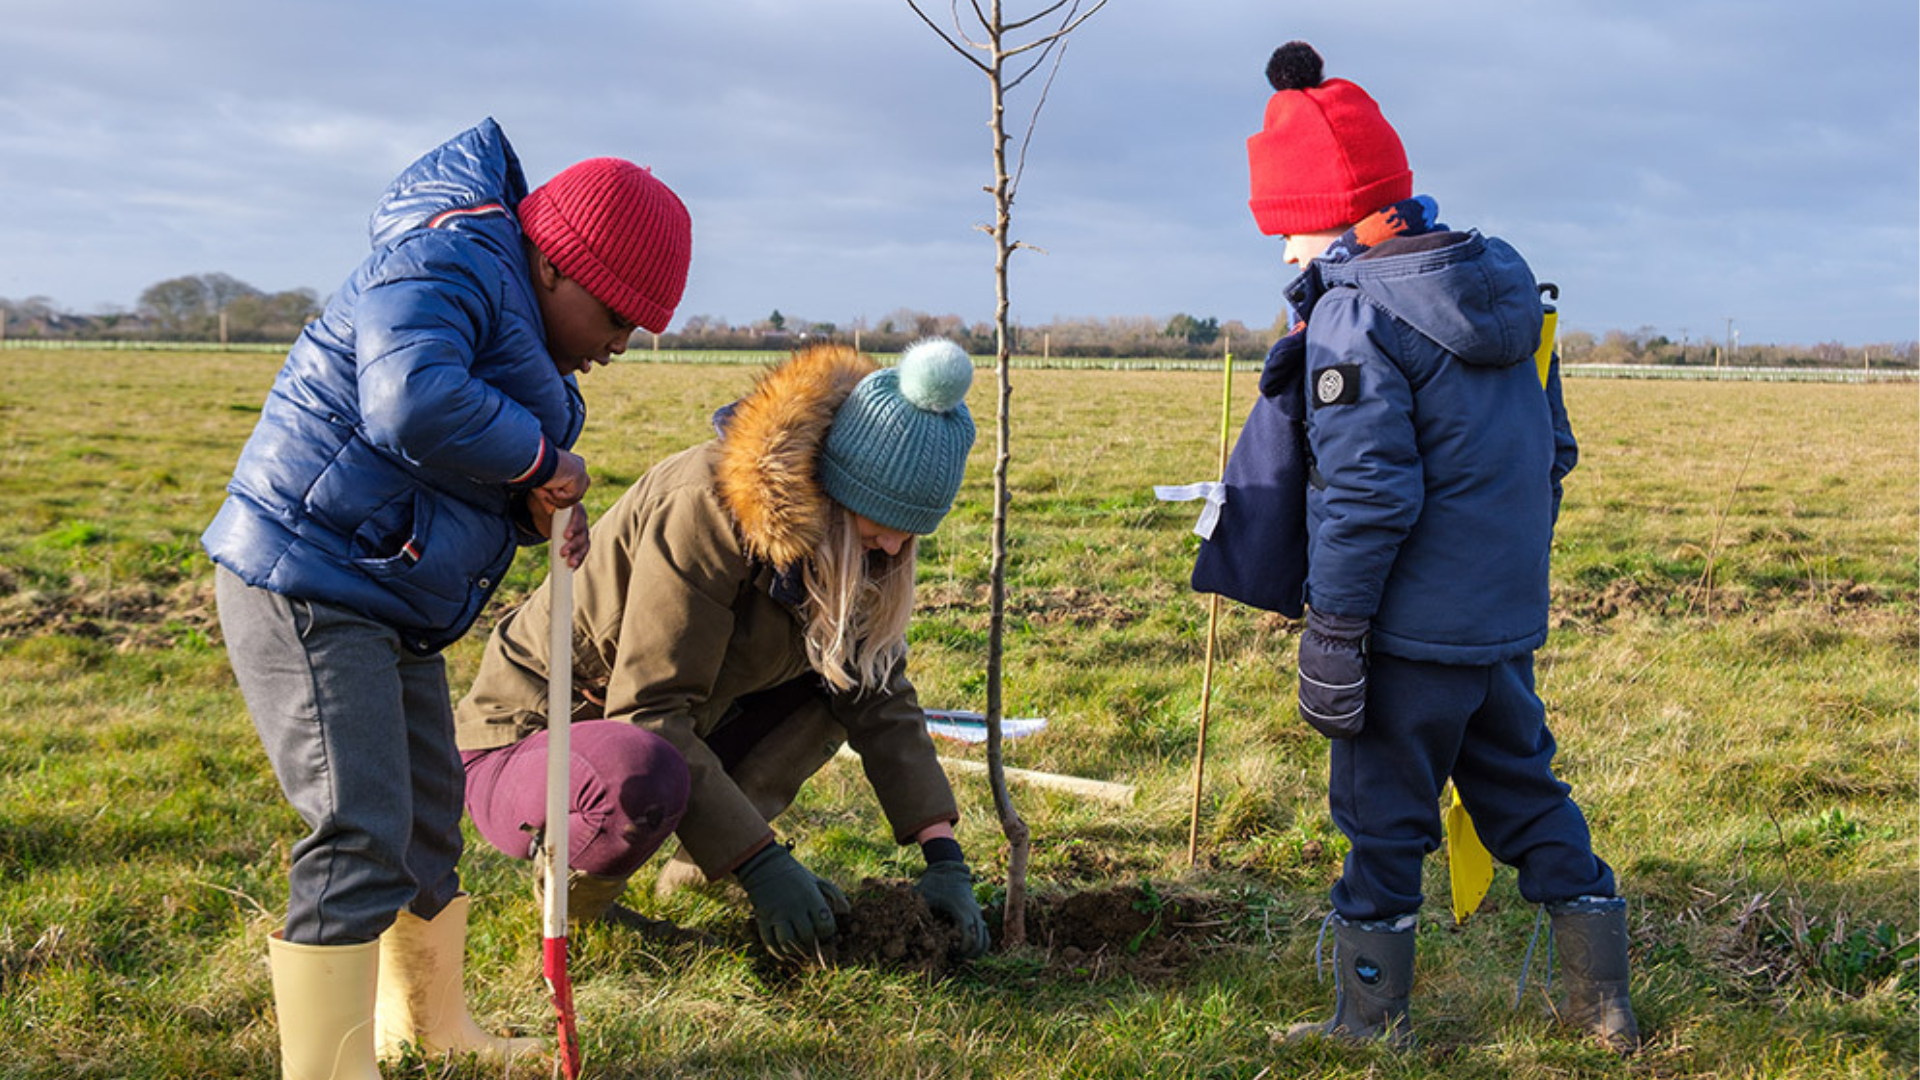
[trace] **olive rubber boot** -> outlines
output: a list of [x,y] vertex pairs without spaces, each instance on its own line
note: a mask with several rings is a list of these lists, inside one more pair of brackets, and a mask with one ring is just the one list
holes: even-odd
[[[617,900],[624,893],[630,878],[589,874],[577,869],[570,869],[568,875],[568,891],[566,913],[569,926],[596,922],[608,917],[610,910],[618,908]],[[547,850],[542,839],[536,839],[534,855],[534,889],[536,909],[544,912],[546,904],[546,884],[551,869]]]
[[279,930],[269,937],[269,956],[281,1051],[283,1080],[380,1080],[374,1049],[374,1016],[379,950],[377,942],[337,946],[317,946],[286,942]]
[[1409,1015],[1409,1003],[1415,957],[1417,916],[1407,915],[1394,920],[1351,922],[1335,914],[1330,916],[1335,938],[1336,999],[1333,1018],[1325,1022],[1296,1024],[1285,1033],[1288,1041],[1321,1036],[1356,1043],[1380,1039],[1396,1050],[1409,1048],[1414,1044]]
[[[673,944],[691,942],[707,944],[717,943],[715,938],[703,931],[680,927],[670,921],[652,919],[618,902],[630,879],[590,874],[572,869],[569,873],[568,922],[570,928],[593,922],[603,922],[638,934],[652,941]],[[544,912],[546,873],[536,854],[536,865],[542,866],[542,871],[535,876],[536,907]]]
[[541,1052],[545,1045],[538,1039],[497,1037],[479,1028],[469,1014],[464,984],[464,959],[470,901],[468,894],[460,893],[433,920],[424,920],[404,909],[379,940],[380,960],[376,1017],[378,1056],[383,1060],[399,1057],[409,1043],[432,1055],[477,1054],[496,1059]]
[[1629,965],[1625,899],[1614,897],[1584,897],[1548,905],[1552,938],[1567,996],[1560,1018],[1563,1023],[1587,1031],[1617,1053],[1628,1054],[1640,1047],[1640,1037],[1629,997]]
[[[728,776],[769,824],[791,805],[804,783],[832,759],[848,735],[824,700],[814,700],[802,705],[759,740],[728,771]],[[662,869],[656,883],[656,896],[665,897],[685,886],[703,883],[707,878],[681,846]]]

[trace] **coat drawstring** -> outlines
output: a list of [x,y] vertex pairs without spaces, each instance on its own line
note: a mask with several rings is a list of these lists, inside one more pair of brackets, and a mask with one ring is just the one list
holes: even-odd
[[[1538,908],[1535,925],[1527,949],[1516,993],[1515,1008],[1519,1008],[1523,1001],[1529,970],[1547,911],[1546,904],[1541,904]],[[1550,926],[1547,933],[1548,940],[1547,969],[1544,985],[1547,990],[1551,990],[1554,964],[1553,949],[1553,936]]]

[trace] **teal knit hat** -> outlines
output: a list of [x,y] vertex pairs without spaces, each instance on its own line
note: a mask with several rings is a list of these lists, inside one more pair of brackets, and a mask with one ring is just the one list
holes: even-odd
[[828,495],[843,506],[887,528],[920,535],[932,533],[949,509],[960,485],[976,430],[964,401],[974,371],[970,357],[950,340],[931,338],[912,343],[897,366],[867,374],[835,414],[820,459],[821,480]]

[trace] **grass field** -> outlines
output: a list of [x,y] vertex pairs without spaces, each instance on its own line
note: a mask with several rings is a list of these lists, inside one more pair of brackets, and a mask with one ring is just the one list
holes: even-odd
[[[1582,448],[1557,535],[1555,629],[1538,667],[1569,780],[1632,904],[1636,1003],[1650,1045],[1624,1063],[1551,1025],[1536,963],[1525,1002],[1513,998],[1534,917],[1503,868],[1481,913],[1457,930],[1445,913],[1445,862],[1431,859],[1414,1006],[1418,1051],[1277,1045],[1273,1032],[1326,1011],[1332,988],[1314,981],[1314,939],[1344,846],[1324,812],[1325,744],[1292,714],[1293,624],[1229,604],[1222,609],[1198,868],[1185,857],[1208,603],[1188,590],[1193,506],[1157,504],[1150,488],[1216,473],[1218,377],[1190,373],[1017,371],[1006,710],[1051,720],[1046,734],[1009,744],[1009,764],[1138,785],[1131,806],[1017,788],[1035,838],[1035,902],[1125,885],[1152,927],[1132,947],[1090,954],[1044,939],[940,979],[867,967],[779,972],[735,946],[648,946],[615,929],[590,927],[575,938],[575,976],[591,1077],[948,1077],[1899,1077],[1920,1071],[1916,681],[1920,406],[1913,387],[1569,381],[1567,395]],[[302,827],[280,796],[232,683],[212,613],[210,568],[197,543],[279,362],[273,355],[0,352],[0,1078],[278,1076],[264,942],[285,902],[284,862]],[[924,550],[913,665],[928,704],[983,708],[992,422],[990,376],[972,394],[982,433],[957,510]],[[706,435],[708,413],[746,388],[749,369],[620,364],[587,379],[594,513],[661,455]],[[469,836],[464,875],[476,902],[468,982],[483,1020],[532,1029],[547,1023],[529,872]],[[781,824],[805,862],[847,884],[916,872],[919,856],[894,848],[857,768],[834,763]],[[963,840],[992,900],[1006,862],[983,781],[958,773]],[[721,890],[635,903],[690,927],[732,929],[747,909]],[[535,583],[539,559],[523,556],[483,625]],[[476,1066],[412,1061],[389,1076],[500,1076]],[[483,633],[448,652],[455,693],[471,679]]]

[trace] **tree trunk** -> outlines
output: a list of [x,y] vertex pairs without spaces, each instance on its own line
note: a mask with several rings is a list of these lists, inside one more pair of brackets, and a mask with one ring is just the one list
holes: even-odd
[[[982,22],[987,41],[974,41],[961,30],[958,4],[953,8],[954,30],[951,34],[927,16],[915,0],[907,0],[908,7],[964,58],[987,75],[991,94],[991,131],[993,142],[995,220],[990,232],[995,242],[997,431],[990,582],[990,622],[987,673],[987,766],[995,804],[1009,850],[1001,945],[1010,948],[1024,946],[1026,877],[1031,850],[1029,829],[1012,804],[1003,758],[1003,672],[1010,448],[1011,354],[1013,343],[1009,315],[1008,262],[1017,245],[1010,235],[1010,214],[1019,172],[1009,172],[1005,120],[1007,60],[1027,51],[1041,50],[1035,62],[1011,80],[1016,87],[1079,25],[1107,2],[1094,0],[1086,11],[1080,11],[1082,0],[1057,0],[1038,14],[1008,25],[1003,18],[1002,0],[992,0],[989,14],[974,0],[970,13]],[[1061,16],[1058,27],[1025,44],[1009,45],[1005,36],[1055,15]],[[985,52],[985,62],[968,50]],[[1027,137],[1031,137],[1034,122],[1028,122]],[[1024,164],[1025,142],[1019,159]]]
[[1009,513],[1010,415],[1011,394],[1008,265],[1013,247],[1010,237],[1011,179],[1007,169],[1001,2],[993,0],[990,33],[991,130],[993,139],[995,220],[993,235],[995,241],[997,430],[990,582],[990,620],[986,714],[989,775],[997,813],[1009,846],[1007,886],[1002,925],[1002,947],[1015,948],[1025,945],[1025,891],[1031,845],[1029,828],[1011,801],[1003,760],[1003,674],[1007,527]]

